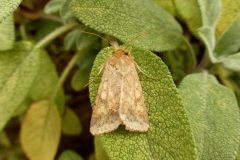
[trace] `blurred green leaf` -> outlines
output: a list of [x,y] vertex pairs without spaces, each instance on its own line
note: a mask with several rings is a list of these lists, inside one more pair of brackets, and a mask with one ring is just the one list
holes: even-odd
[[14,113],[14,112],[25,99],[35,79],[39,65],[39,54],[41,53],[39,49],[33,49],[31,43],[27,42],[19,42],[10,50],[0,52],[0,109],[0,132],[4,126]]
[[60,139],[61,127],[61,122],[59,113],[56,106],[50,102],[48,101],[43,100],[32,104],[25,117],[21,127],[20,136],[20,141],[24,151],[29,159],[38,160],[53,160],[57,150]]
[[90,71],[91,73],[91,69],[89,66],[88,68],[82,69],[80,68],[75,72],[71,81],[71,85],[74,90],[78,91],[82,90],[87,87],[89,81]]
[[[98,37],[94,36],[95,35],[90,35],[87,33],[82,33],[85,32],[80,30],[82,29],[78,28],[77,28],[68,33],[64,39],[64,48],[67,50],[75,49],[80,50],[88,48],[89,50],[90,48],[92,49],[95,44]],[[92,33],[95,31],[91,30],[85,30],[88,32]]]
[[9,138],[7,134],[5,133],[7,132],[1,131],[0,134],[0,146],[9,147],[11,146],[11,143]]
[[221,0],[221,14],[218,20],[217,25],[217,32],[220,34],[224,33],[229,27],[238,16],[240,16],[240,0],[233,0],[235,1],[229,0]]
[[70,2],[72,1],[66,0],[51,0],[45,5],[44,10],[44,12],[47,14],[51,14],[58,13],[63,21],[66,22],[69,20],[75,19],[74,18],[74,16],[70,8]]
[[214,56],[213,51],[216,44],[215,33],[217,19],[220,13],[220,1],[218,0],[210,0],[212,1],[204,0],[198,0],[198,1],[200,8],[202,19],[202,26],[203,27],[199,28],[198,33],[201,39],[205,45],[206,47],[211,61],[214,63],[218,61],[216,57]]
[[239,146],[236,158],[236,160],[240,160],[240,146]]
[[75,152],[71,150],[64,150],[59,157],[58,160],[82,160],[84,159]]
[[62,132],[67,135],[79,135],[81,133],[82,127],[79,119],[78,118],[78,117],[73,110],[72,110],[68,107],[67,106],[63,116],[62,117]]
[[79,91],[83,89],[87,86],[89,82],[89,78],[91,70],[93,63],[94,60],[96,55],[90,50],[82,50],[82,55],[79,60],[77,64],[79,68],[78,69],[74,74],[71,81],[71,85],[74,90]]
[[201,27],[202,25],[200,9],[199,7],[198,0],[174,0],[174,3],[176,8],[177,16],[178,16],[185,22],[192,33],[196,36],[198,36],[197,33],[197,29]]
[[21,2],[23,0],[0,0],[0,22],[1,24],[3,20],[7,17],[14,12],[14,11],[18,6]]
[[177,14],[176,13],[175,6],[173,0],[154,0],[154,2],[155,2],[164,9],[173,15]]
[[11,116],[13,117],[22,115],[23,113],[27,111],[28,107],[31,105],[32,101],[29,97],[26,97],[23,101],[17,108],[14,112],[15,113]]
[[[134,57],[137,64],[140,68],[152,77],[161,77],[159,80],[153,79],[146,75],[140,72],[139,75],[140,81],[143,88],[144,95],[148,109],[150,123],[150,127],[148,131],[144,133],[134,132],[129,132],[121,127],[115,131],[99,136],[99,140],[110,159],[136,159],[140,160],[159,159],[195,159],[196,157],[195,148],[191,129],[187,118],[179,95],[166,65],[155,55],[152,52],[135,48],[131,48],[131,55]],[[99,76],[99,72],[106,59],[113,53],[114,49],[112,48],[104,48],[98,55],[95,61],[90,77],[90,96],[92,106],[95,100],[101,77]]]
[[185,77],[180,86],[179,89],[182,96],[185,107],[186,107],[188,116],[190,120],[194,135],[198,151],[198,156],[200,160],[229,159],[234,159],[238,150],[239,143],[240,139],[240,120],[239,109],[236,98],[233,92],[228,88],[218,83],[215,77],[206,73],[199,73],[197,74],[192,74]]
[[44,12],[47,14],[51,14],[56,13],[60,11],[62,7],[65,2],[65,0],[52,0],[48,1],[49,2],[45,5],[44,9]]
[[[40,54],[40,57],[39,62],[40,62],[39,66],[40,66],[37,72],[37,75],[35,80],[34,81],[29,93],[29,98],[34,101],[38,101],[44,99],[50,99],[55,89],[57,83],[59,79],[58,74],[57,72],[54,64],[47,53],[43,50],[42,50]],[[61,112],[64,110],[65,100],[63,89],[64,88],[61,88],[56,98],[56,102],[57,106]]]
[[222,61],[225,67],[234,71],[240,71],[240,52],[229,56]]
[[34,35],[34,39],[40,40],[56,29],[62,25],[61,23],[55,21],[43,19],[41,20],[40,20],[36,22],[32,22],[29,24],[28,25],[36,30],[36,34]]
[[179,25],[171,15],[159,7],[151,1],[141,0],[136,1],[122,0],[115,1],[107,0],[98,1],[98,0],[87,1],[83,0],[72,0],[71,7],[74,13],[77,17],[80,20],[86,25],[100,32],[114,36],[124,42],[133,45],[143,48],[156,51],[161,51],[173,49],[179,46],[182,41],[182,31]]
[[240,15],[233,23],[233,24],[229,26],[229,27],[220,38],[219,41],[218,41],[214,51],[215,56],[219,58],[219,59],[223,59],[227,56],[232,54],[233,53],[237,52],[240,48]]
[[3,50],[7,50],[12,48],[13,46],[14,41],[15,39],[14,22],[13,15],[9,15],[7,18],[2,21],[2,23],[0,23],[0,51]]
[[103,145],[101,143],[100,137],[96,136],[95,138],[94,136],[94,140],[95,152],[95,156],[96,160],[109,160],[109,158],[103,147]]
[[70,7],[71,1],[67,0],[65,0],[65,1],[61,9],[60,10],[60,16],[64,21],[66,24],[67,22],[73,20],[71,21],[75,20],[74,15]]

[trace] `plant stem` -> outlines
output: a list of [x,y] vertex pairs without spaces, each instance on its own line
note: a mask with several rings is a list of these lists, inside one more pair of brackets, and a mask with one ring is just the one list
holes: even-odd
[[188,47],[189,53],[188,51],[189,58],[191,63],[189,64],[188,71],[186,72],[190,73],[193,72],[193,71],[196,67],[197,66],[196,57],[195,53],[191,45],[187,39],[185,38],[184,37],[184,41],[187,47]]
[[76,23],[71,23],[66,25],[65,25],[58,28],[49,34],[38,42],[35,46],[35,48],[43,48],[47,45],[53,40],[62,34],[72,29],[73,28],[74,28],[79,25]]
[[200,70],[200,71],[204,69],[206,69],[204,70],[208,69],[211,65],[208,54],[205,50],[203,57],[200,62],[196,69],[196,70]]
[[24,24],[21,24],[19,28],[20,32],[20,34],[23,40],[27,40],[27,38],[26,29]]
[[72,58],[68,64],[65,68],[55,88],[51,97],[50,101],[53,102],[54,102],[57,95],[59,91],[63,85],[63,84],[72,68],[73,68],[76,62],[79,58],[81,56],[81,52],[79,50]]

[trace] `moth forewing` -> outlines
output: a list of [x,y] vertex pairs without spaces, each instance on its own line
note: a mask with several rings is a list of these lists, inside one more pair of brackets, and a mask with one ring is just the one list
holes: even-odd
[[104,68],[102,78],[99,86],[97,95],[96,100],[96,104],[93,109],[93,112],[90,126],[90,130],[93,135],[105,133],[110,132],[117,128],[120,124],[124,124],[127,130],[143,132],[148,130],[149,126],[148,114],[144,99],[142,88],[140,83],[134,60],[131,55],[127,52],[120,48],[119,47],[107,61]]
[[122,57],[121,66],[123,66],[122,73],[121,95],[120,105],[119,112],[120,118],[128,130],[133,131],[147,131],[149,127],[148,111],[147,110],[144,98],[144,96],[140,82],[133,57],[128,54],[124,53],[126,54]]
[[119,73],[118,74],[115,70],[117,66],[112,62],[116,61],[114,57],[110,57],[107,61],[103,69],[103,73],[101,81],[99,86],[97,95],[95,103],[95,107],[94,105],[93,110],[90,126],[90,132],[94,135],[110,132],[118,127],[122,122],[120,119],[118,111],[119,110],[120,92],[120,84],[118,81],[121,77]]

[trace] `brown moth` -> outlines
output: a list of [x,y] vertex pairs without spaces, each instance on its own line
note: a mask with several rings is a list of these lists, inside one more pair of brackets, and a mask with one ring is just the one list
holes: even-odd
[[130,131],[136,131],[143,132],[148,130],[149,126],[148,112],[146,106],[142,89],[136,68],[136,64],[132,56],[128,52],[123,50],[124,49],[118,48],[113,54],[110,58],[108,58],[103,70],[102,78],[99,86],[97,95],[92,115],[90,126],[90,132],[94,135],[110,132],[118,128],[119,125],[121,124],[125,125],[126,129]]

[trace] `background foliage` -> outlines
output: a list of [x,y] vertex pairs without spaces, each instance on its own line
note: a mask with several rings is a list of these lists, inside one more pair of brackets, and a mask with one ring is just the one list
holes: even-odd
[[[15,0],[0,0],[0,7],[0,151],[0,160],[20,160],[24,159],[39,160],[48,160],[57,159],[62,160],[101,159],[138,159],[142,160],[159,159],[239,159],[240,129],[240,117],[239,113],[240,89],[240,1],[220,0],[109,0]],[[94,103],[101,75],[99,71],[113,51],[116,45],[129,49],[140,69],[139,74],[149,112],[150,128],[146,133],[134,133],[126,131],[122,126],[111,133],[93,137],[89,131],[89,124],[91,116],[91,107]]]

